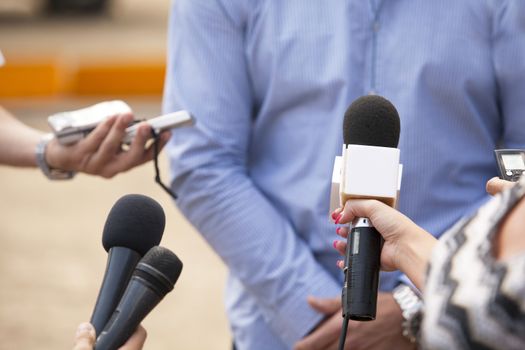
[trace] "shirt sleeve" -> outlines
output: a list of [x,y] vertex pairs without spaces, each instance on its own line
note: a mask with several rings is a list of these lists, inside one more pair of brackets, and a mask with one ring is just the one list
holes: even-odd
[[341,286],[315,259],[308,245],[297,235],[288,219],[258,189],[252,181],[247,167],[254,112],[254,103],[244,50],[244,24],[238,13],[234,16],[216,0],[176,0],[174,4],[169,28],[168,65],[164,100],[166,112],[183,108],[188,110],[196,117],[196,125],[191,128],[182,128],[175,131],[168,149],[172,173],[172,187],[179,196],[178,205],[180,209],[224,261],[233,275],[241,281],[248,293],[255,298],[266,321],[274,332],[290,347],[312,329],[324,317],[308,307],[306,296],[332,297],[340,293]]
[[492,40],[494,70],[499,91],[498,95],[503,124],[502,146],[506,148],[525,148],[525,79],[522,79],[525,75],[525,7],[522,0],[509,0],[507,1],[497,1],[497,7],[494,13],[493,35]]

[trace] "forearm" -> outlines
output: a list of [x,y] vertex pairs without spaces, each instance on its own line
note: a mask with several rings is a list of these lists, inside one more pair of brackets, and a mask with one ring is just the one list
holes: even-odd
[[[255,187],[242,171],[234,171],[226,169],[208,169],[200,165],[185,178],[176,178],[175,189],[179,195],[178,206],[205,237],[208,242],[225,262],[234,276],[240,280],[248,293],[257,300],[259,310],[275,333],[290,346],[318,323],[323,316],[307,306],[307,296],[312,295],[325,297],[336,295],[340,292],[340,284],[318,264],[308,246],[298,236],[289,222]],[[217,158],[217,163],[223,163]],[[180,162],[180,158],[173,162]]]
[[0,106],[0,164],[23,167],[35,167],[36,163],[35,148],[41,137],[42,133],[20,122],[7,111]]
[[423,291],[424,287],[425,276],[428,264],[430,260],[433,249],[438,240],[424,230],[414,224],[410,233],[399,245],[399,251],[397,255],[397,263],[399,270],[406,274],[407,276],[419,290]]

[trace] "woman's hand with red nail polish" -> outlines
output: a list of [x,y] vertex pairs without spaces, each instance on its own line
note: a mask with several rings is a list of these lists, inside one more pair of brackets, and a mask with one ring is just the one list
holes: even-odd
[[[348,200],[343,209],[334,211],[331,217],[336,217],[335,224],[347,224],[358,218],[364,217],[369,218],[371,222],[385,240],[381,254],[381,266],[383,270],[390,271],[399,269],[403,271],[413,269],[413,261],[414,255],[420,255],[419,251],[426,252],[432,249],[435,242],[435,238],[414,223],[408,218],[396,210],[377,200]],[[348,226],[340,226],[336,231],[338,235],[344,238],[348,238],[350,230]],[[346,242],[338,241],[334,244],[335,249],[343,256],[346,250]],[[428,260],[428,257],[419,256],[415,257],[420,260]],[[421,275],[424,276],[424,267],[423,270],[418,270],[418,274],[422,271]]]
[[343,210],[343,208],[339,208],[335,209],[331,214],[331,217],[334,222],[335,222],[340,214]]

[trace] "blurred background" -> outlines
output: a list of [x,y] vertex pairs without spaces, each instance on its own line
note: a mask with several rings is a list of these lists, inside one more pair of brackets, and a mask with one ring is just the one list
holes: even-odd
[[[222,303],[226,271],[222,263],[200,236],[180,214],[171,200],[154,182],[154,168],[149,163],[109,180],[82,175],[69,182],[50,182],[37,170],[0,167],[0,349],[70,349],[77,324],[89,320],[104,272],[107,255],[101,244],[102,229],[108,212],[117,199],[128,193],[140,193],[156,199],[164,208],[167,219],[162,245],[174,251],[184,263],[184,270],[175,288],[144,321],[149,336],[144,349],[229,349],[231,341]],[[0,0],[0,48],[8,64],[0,69],[0,103],[25,123],[47,131],[47,116],[57,112],[82,108],[104,100],[122,99],[132,107],[138,117],[155,117],[161,112],[161,97],[165,68],[166,32],[170,0]],[[161,171],[165,180],[169,179],[167,160],[164,154],[161,158]]]

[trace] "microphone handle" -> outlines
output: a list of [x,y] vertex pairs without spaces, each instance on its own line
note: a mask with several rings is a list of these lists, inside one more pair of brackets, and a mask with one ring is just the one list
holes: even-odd
[[163,298],[152,288],[149,282],[135,275],[131,280],[123,295],[121,300],[107,324],[102,332],[98,337],[95,346],[95,350],[116,350],[128,340],[142,321],[149,313]]
[[112,247],[109,251],[107,263],[104,277],[90,321],[93,325],[97,335],[102,331],[116,308],[138,262],[141,258],[140,254],[129,248],[125,247]]
[[347,248],[345,258],[345,281],[342,294],[343,310],[343,317],[359,321],[370,321],[375,319],[376,315],[377,300],[380,266],[380,257],[383,239],[379,232],[375,229],[367,218],[359,218],[355,226],[351,229],[347,244]]

